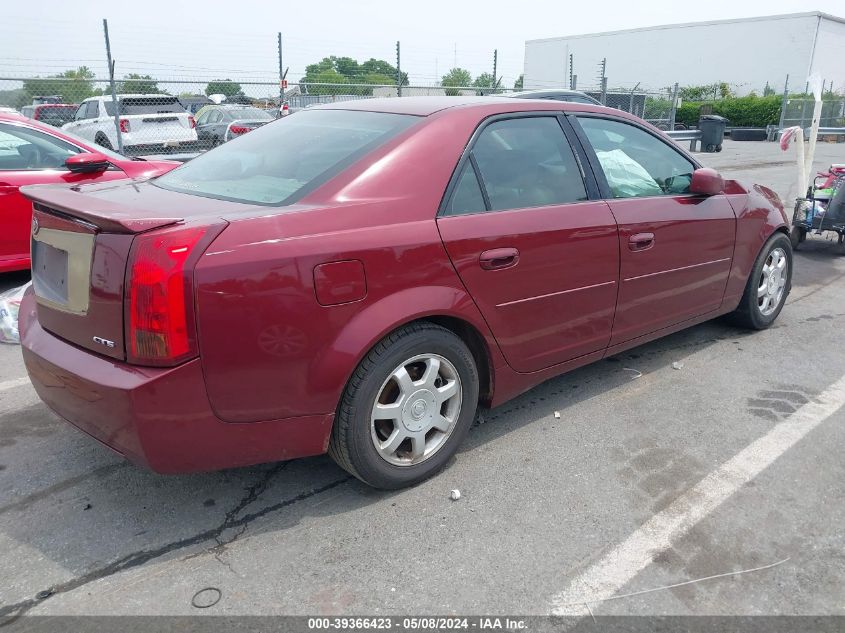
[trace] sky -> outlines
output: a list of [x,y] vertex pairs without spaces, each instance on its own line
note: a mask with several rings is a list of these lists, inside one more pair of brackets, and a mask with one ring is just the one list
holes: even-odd
[[413,84],[433,84],[454,65],[468,69],[473,77],[493,69],[493,50],[498,50],[498,74],[503,77],[502,86],[510,86],[522,72],[525,40],[667,24],[820,10],[845,17],[843,0],[709,0],[705,2],[666,3],[643,0],[605,0],[601,3],[529,0],[489,1],[463,0],[411,2],[376,0],[297,0],[271,2],[254,0],[136,0],[87,0],[83,3],[60,0],[41,0],[32,6],[25,2],[4,2],[0,24],[0,77],[43,76],[86,64],[100,76],[107,76],[102,28],[103,17],[108,19],[117,77],[134,72],[167,79],[196,80],[199,84],[218,77],[248,81],[274,81],[278,80],[277,32],[283,33],[283,59],[292,81],[304,74],[305,66],[329,55],[348,56],[363,61],[373,56],[394,63],[396,40],[401,42],[401,65]]

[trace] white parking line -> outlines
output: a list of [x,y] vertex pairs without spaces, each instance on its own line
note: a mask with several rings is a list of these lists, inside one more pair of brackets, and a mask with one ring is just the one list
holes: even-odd
[[664,510],[655,515],[626,539],[572,581],[566,589],[553,597],[550,611],[556,615],[586,615],[590,612],[586,605],[610,598],[652,562],[654,556],[670,548],[673,541],[682,536],[706,516],[845,404],[845,375],[824,391],[815,401],[806,404],[708,475]]
[[28,377],[21,378],[0,382],[0,391],[5,391],[22,385],[31,384]]

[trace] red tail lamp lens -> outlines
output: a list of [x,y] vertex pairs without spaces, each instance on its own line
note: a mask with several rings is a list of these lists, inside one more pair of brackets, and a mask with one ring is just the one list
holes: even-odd
[[150,361],[154,364],[175,364],[197,354],[196,335],[193,321],[192,270],[195,250],[211,227],[191,227],[174,230],[155,231],[137,236],[133,245],[129,274],[128,336],[129,360],[140,363]]

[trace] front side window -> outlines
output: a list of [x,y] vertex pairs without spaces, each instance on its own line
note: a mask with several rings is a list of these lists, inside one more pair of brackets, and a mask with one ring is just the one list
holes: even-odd
[[251,204],[274,205],[290,204],[336,175],[362,157],[420,120],[417,116],[360,111],[328,110],[314,110],[302,112],[261,127],[198,157],[153,181],[155,185],[170,190],[207,197]]
[[484,128],[471,151],[489,201],[490,210],[518,209],[563,204],[587,200],[587,194],[579,165],[556,118],[550,116],[507,119],[494,122]]
[[680,153],[651,134],[634,125],[596,117],[577,117],[579,122],[597,156],[613,197],[621,198],[688,194],[695,165]]
[[89,118],[88,114],[89,107],[92,102],[85,102],[80,104],[76,111],[74,119],[78,121],[83,120]]
[[0,171],[10,171],[50,169],[63,168],[65,160],[69,157],[79,153],[79,149],[70,144],[38,131],[23,127],[4,124],[0,124]]

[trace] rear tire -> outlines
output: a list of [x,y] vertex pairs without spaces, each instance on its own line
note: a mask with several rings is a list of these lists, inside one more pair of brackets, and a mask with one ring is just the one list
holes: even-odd
[[479,382],[476,366],[471,352],[463,341],[451,331],[431,323],[421,322],[400,328],[379,342],[360,363],[349,381],[336,414],[328,451],[337,464],[368,485],[384,489],[396,489],[417,484],[438,472],[454,454],[469,430],[477,409]]
[[770,237],[759,254],[748,280],[743,296],[737,309],[733,314],[733,320],[742,327],[759,330],[766,329],[776,320],[784,305],[791,288],[791,280],[793,265],[793,258],[790,238],[778,231]]

